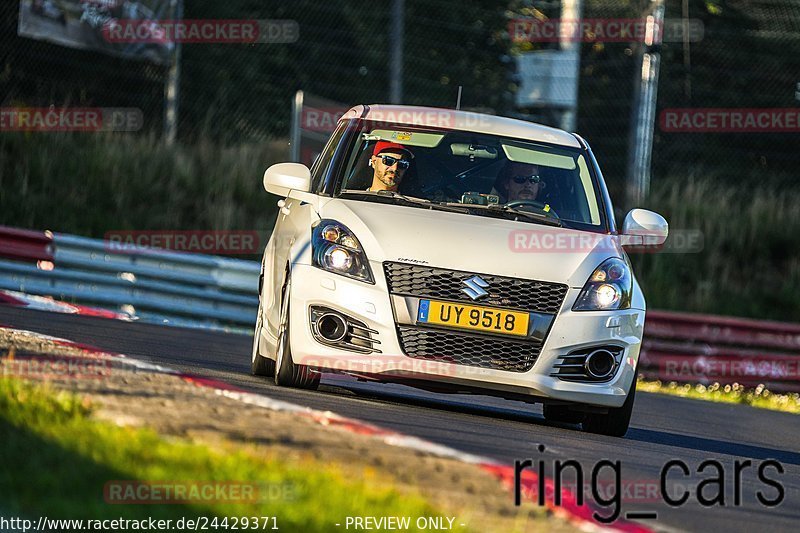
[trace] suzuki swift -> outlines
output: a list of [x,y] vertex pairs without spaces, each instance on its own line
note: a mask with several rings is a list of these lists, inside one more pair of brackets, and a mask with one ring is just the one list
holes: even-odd
[[554,422],[582,424],[585,431],[617,436],[627,433],[635,396],[637,369],[645,319],[645,300],[632,270],[625,248],[656,249],[667,240],[667,222],[658,214],[636,208],[628,213],[620,230],[616,227],[612,206],[600,169],[587,142],[577,135],[524,121],[453,110],[399,106],[357,106],[345,113],[311,168],[294,162],[272,165],[264,175],[265,190],[281,197],[276,224],[264,253],[259,288],[260,299],[251,358],[253,374],[273,377],[278,385],[315,389],[322,373],[343,373],[367,380],[402,383],[433,391],[492,395],[544,405],[544,418]]

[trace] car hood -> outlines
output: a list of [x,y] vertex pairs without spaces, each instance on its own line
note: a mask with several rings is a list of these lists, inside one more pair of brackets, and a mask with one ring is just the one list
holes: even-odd
[[347,226],[360,241],[370,261],[398,261],[471,272],[562,283],[578,288],[582,287],[595,269],[608,257],[624,257],[617,236],[587,232],[478,215],[463,214],[381,203],[336,198],[320,206],[320,218],[333,219]]

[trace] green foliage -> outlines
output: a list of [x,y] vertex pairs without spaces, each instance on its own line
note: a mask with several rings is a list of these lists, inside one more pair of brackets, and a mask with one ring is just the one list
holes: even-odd
[[800,202],[800,191],[769,184],[760,184],[745,189],[708,179],[676,179],[656,187],[645,207],[655,210],[667,218],[672,232],[701,231],[703,238],[703,250],[697,253],[674,253],[638,254],[631,256],[650,308],[703,312],[787,321],[800,321],[800,212],[796,207]]
[[800,393],[785,394],[772,393],[761,384],[754,389],[746,388],[738,384],[730,384],[722,385],[718,383],[714,383],[708,386],[701,384],[680,384],[673,382],[648,381],[641,378],[637,385],[637,391],[665,394],[707,401],[748,405],[754,407],[791,413],[800,414]]
[[[220,450],[178,439],[167,439],[150,430],[119,427],[90,418],[90,409],[76,396],[6,378],[0,378],[0,461],[14,468],[4,468],[0,477],[0,492],[4,495],[3,506],[6,514],[55,518],[128,519],[176,519],[195,516],[277,516],[279,528],[294,531],[330,531],[347,516],[377,515],[394,516],[439,516],[436,510],[416,494],[400,494],[395,488],[360,479],[348,479],[334,464],[283,459],[264,449],[254,451],[227,445]],[[279,495],[262,502],[204,502],[180,505],[109,505],[102,499],[106,482],[121,480],[178,482],[211,481],[256,484],[266,487],[280,487]]]
[[206,140],[191,146],[168,147],[156,138],[113,135],[5,134],[0,137],[0,224],[41,229],[98,237],[111,230],[271,230],[276,208],[273,199],[263,190],[262,175],[268,165],[286,158],[285,147],[279,143],[246,144],[234,147],[222,147]]

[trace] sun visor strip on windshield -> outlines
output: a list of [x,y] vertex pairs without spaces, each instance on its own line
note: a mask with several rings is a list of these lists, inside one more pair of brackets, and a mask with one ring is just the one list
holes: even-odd
[[543,152],[506,144],[501,144],[502,148],[507,158],[511,161],[522,163],[539,165],[567,170],[574,170],[576,167],[575,160],[570,156]]
[[364,134],[365,140],[380,140],[389,141],[405,145],[427,148],[436,148],[444,138],[445,134],[440,134],[416,131],[409,129],[396,130],[376,129]]

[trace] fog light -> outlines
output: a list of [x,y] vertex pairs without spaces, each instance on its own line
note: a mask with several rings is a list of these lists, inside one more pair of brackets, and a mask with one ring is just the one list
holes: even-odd
[[331,313],[327,313],[318,318],[316,324],[320,335],[327,340],[331,342],[338,342],[345,338],[348,331],[348,327],[344,319],[337,314]]
[[614,371],[616,367],[616,361],[612,353],[604,349],[599,349],[590,353],[587,357],[585,363],[585,368],[591,377],[602,379],[610,376]]

